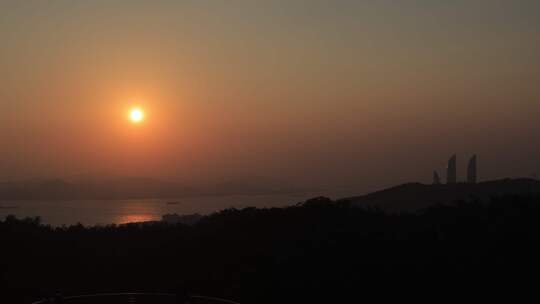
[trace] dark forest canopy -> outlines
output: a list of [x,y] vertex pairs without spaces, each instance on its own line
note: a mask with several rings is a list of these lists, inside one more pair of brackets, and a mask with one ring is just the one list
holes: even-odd
[[499,283],[518,280],[539,270],[537,243],[540,239],[540,196],[495,197],[486,203],[474,200],[430,207],[419,213],[388,214],[376,208],[351,208],[350,202],[317,198],[289,208],[225,210],[206,217],[194,226],[172,225],[158,223],[97,227],[70,226],[54,228],[40,224],[38,219],[17,219],[9,217],[0,223],[0,264],[1,296],[9,300],[1,303],[25,303],[51,292],[60,291],[67,295],[100,292],[143,291],[172,291],[182,287],[193,293],[217,296],[247,303],[294,303],[357,296],[361,285],[363,297],[375,291],[375,287],[387,289],[410,284],[437,282],[440,288],[446,280],[458,285],[467,282],[492,280]]

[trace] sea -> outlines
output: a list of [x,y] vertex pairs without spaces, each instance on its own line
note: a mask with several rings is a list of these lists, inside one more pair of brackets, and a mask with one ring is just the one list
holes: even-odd
[[98,200],[63,200],[59,201],[41,200],[34,200],[0,201],[0,220],[4,220],[7,215],[13,215],[18,218],[35,217],[40,217],[43,224],[59,227],[80,224],[87,226],[122,224],[137,222],[160,221],[163,215],[174,213],[181,215],[196,214],[206,215],[230,208],[242,209],[248,207],[266,208],[291,206],[311,198],[321,196],[326,196],[334,199],[349,196],[349,193],[335,193],[331,195],[315,192],[308,193],[273,194],[263,195],[234,195],[204,196],[163,199]]

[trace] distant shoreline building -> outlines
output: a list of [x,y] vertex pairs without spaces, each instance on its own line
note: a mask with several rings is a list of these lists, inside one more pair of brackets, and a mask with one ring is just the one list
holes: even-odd
[[477,156],[475,155],[473,155],[471,159],[469,161],[467,171],[467,183],[472,184],[476,184],[477,182]]
[[441,180],[439,175],[437,171],[434,171],[433,174],[433,184],[435,185],[439,185],[441,184]]
[[[457,175],[457,156],[455,153],[448,161],[446,172],[446,184],[455,184],[458,182]],[[470,184],[475,184],[478,182],[477,163],[477,156],[475,153],[470,159],[468,163],[467,170],[467,177],[466,182]],[[441,184],[441,179],[436,169],[433,173],[433,184],[437,185]]]
[[447,184],[453,184],[457,183],[457,157],[455,154],[449,159],[447,169]]

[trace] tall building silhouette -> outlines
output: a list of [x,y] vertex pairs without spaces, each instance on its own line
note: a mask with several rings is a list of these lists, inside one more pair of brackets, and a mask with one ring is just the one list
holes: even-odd
[[448,163],[447,172],[447,184],[455,184],[457,181],[457,157],[455,154],[449,159]]
[[437,171],[434,171],[433,174],[433,184],[435,185],[439,185],[441,184],[441,180],[439,175]]
[[476,184],[477,182],[477,156],[475,155],[473,155],[471,159],[469,161],[467,171],[467,182],[471,184]]

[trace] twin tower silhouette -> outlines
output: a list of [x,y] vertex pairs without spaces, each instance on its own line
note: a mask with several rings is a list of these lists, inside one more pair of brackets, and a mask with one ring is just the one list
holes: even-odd
[[[455,154],[448,160],[447,173],[447,179],[446,184],[457,184],[457,157]],[[473,184],[477,184],[477,156],[473,155],[468,163],[467,172],[467,183]],[[441,184],[441,180],[439,175],[437,171],[434,171],[433,176],[433,184]]]

